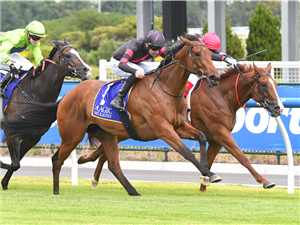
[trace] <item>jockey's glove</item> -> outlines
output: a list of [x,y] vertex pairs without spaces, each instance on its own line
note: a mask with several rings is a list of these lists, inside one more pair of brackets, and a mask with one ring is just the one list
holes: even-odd
[[10,63],[9,61],[9,65],[12,75],[16,78],[20,77],[19,76],[19,73],[12,61]]
[[224,61],[228,63],[230,65],[237,65],[237,61],[235,59],[228,57],[226,57]]

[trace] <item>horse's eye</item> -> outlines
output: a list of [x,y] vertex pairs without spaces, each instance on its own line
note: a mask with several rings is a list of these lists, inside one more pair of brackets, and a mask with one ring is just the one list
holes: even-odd
[[268,85],[264,82],[262,82],[261,85],[263,87],[267,87]]
[[66,58],[70,58],[72,57],[68,54],[66,54],[65,56]]
[[201,53],[197,52],[194,54],[198,57],[201,55],[199,54]]

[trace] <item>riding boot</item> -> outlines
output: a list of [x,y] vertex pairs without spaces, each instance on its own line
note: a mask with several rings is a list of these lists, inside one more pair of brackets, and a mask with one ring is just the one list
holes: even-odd
[[11,74],[9,71],[2,79],[0,83],[0,97],[3,98],[7,99],[8,98],[5,93],[6,90],[10,82],[11,78]]
[[118,94],[115,99],[112,100],[110,104],[115,108],[120,111],[125,110],[123,102],[123,99],[126,95],[129,90],[138,79],[134,74],[131,74],[126,80],[124,84],[120,90],[119,90]]

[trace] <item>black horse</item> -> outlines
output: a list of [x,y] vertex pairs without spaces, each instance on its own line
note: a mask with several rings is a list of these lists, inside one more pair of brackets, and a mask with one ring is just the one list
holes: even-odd
[[[19,86],[15,88],[7,105],[4,112],[4,116],[22,113],[26,108],[27,111],[30,106],[29,102],[51,103],[56,101],[61,90],[65,77],[68,76],[78,78],[82,80],[87,80],[89,75],[91,74],[91,69],[81,58],[79,54],[66,39],[64,42],[60,41],[53,41],[55,45],[48,58],[44,60],[46,64],[46,68],[42,65],[38,67],[35,71],[30,71],[25,78],[20,81]],[[10,153],[11,161],[11,166],[0,161],[1,165],[1,168],[8,170],[1,182],[3,190],[7,190],[9,181],[14,171],[18,170],[20,167],[20,161],[31,148],[38,143],[41,138],[47,131],[50,127],[45,129],[41,129],[33,134],[23,139],[17,138],[7,140],[7,145]],[[5,127],[3,127],[6,138],[10,135],[5,131]]]

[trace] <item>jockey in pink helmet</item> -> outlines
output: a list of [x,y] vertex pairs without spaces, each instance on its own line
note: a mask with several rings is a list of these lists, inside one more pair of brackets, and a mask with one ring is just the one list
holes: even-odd
[[[217,34],[213,33],[214,32],[210,32],[208,33],[207,33],[202,36],[199,34],[193,34],[197,37],[203,41],[204,43],[212,53],[212,60],[217,61],[224,61],[231,65],[236,65],[237,63],[237,61],[230,56],[225,53],[221,52],[220,49],[221,43],[220,39]],[[199,78],[196,75],[192,74],[189,77],[185,91],[184,96],[186,97],[190,90],[197,82]]]

